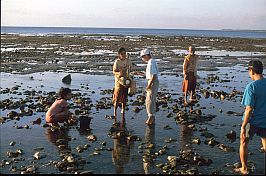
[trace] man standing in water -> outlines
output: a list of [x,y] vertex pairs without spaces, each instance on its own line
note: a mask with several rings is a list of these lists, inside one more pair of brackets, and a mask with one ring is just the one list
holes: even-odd
[[184,93],[184,106],[187,106],[187,97],[188,91],[190,94],[190,102],[196,101],[197,100],[193,98],[195,93],[196,84],[197,68],[198,57],[199,56],[195,55],[195,47],[193,46],[189,46],[189,53],[185,58],[183,64],[183,71],[184,79],[182,89]]
[[248,65],[249,75],[253,81],[246,86],[245,90],[241,104],[245,106],[245,110],[242,123],[240,137],[240,146],[239,151],[242,167],[235,169],[235,171],[244,175],[248,174],[247,162],[248,158],[248,148],[249,140],[256,134],[261,137],[263,147],[263,151],[266,152],[266,89],[265,91],[266,85],[266,80],[263,76],[263,65],[261,61],[257,60],[251,60]]
[[148,125],[150,125],[154,124],[155,120],[156,106],[156,99],[158,91],[159,85],[158,75],[159,73],[158,67],[156,61],[153,59],[152,59],[150,50],[146,49],[145,49],[141,51],[140,57],[141,57],[143,61],[147,63],[146,72],[146,78],[148,81],[148,83],[146,89],[147,94],[146,97],[146,108],[148,116],[148,120],[147,118],[146,123]]

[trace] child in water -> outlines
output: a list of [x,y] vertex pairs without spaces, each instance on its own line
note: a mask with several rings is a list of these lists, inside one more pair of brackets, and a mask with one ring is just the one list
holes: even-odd
[[59,126],[58,123],[68,122],[69,123],[73,122],[74,120],[72,116],[72,114],[68,109],[68,105],[67,100],[70,100],[71,98],[71,91],[69,88],[65,88],[61,87],[58,93],[58,97],[49,109],[46,114],[46,122],[50,124],[52,126]]

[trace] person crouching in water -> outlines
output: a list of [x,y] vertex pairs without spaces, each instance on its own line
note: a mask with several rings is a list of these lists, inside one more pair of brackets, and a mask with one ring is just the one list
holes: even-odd
[[68,106],[67,100],[70,100],[71,98],[71,91],[69,88],[65,88],[61,87],[58,93],[58,97],[48,110],[46,114],[46,121],[49,125],[54,126],[59,126],[58,123],[62,123],[66,122],[70,123],[74,121],[73,116],[72,118],[72,113],[69,111]]

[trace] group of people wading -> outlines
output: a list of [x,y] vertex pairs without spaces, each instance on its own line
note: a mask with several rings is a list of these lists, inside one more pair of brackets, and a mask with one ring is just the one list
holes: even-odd
[[[235,169],[235,172],[243,174],[248,174],[247,160],[248,158],[248,144],[250,139],[256,134],[261,137],[264,153],[266,150],[266,89],[265,91],[266,84],[266,80],[263,76],[263,65],[261,61],[257,60],[250,60],[248,67],[249,76],[253,81],[246,86],[241,104],[245,106],[245,111],[243,116],[240,135],[240,146],[239,151],[242,167]],[[113,65],[113,73],[115,77],[115,86],[112,100],[114,107],[114,118],[116,124],[118,106],[121,102],[122,109],[121,112],[123,121],[125,117],[125,111],[129,86],[131,81],[128,79],[131,73],[138,75],[145,76],[147,80],[146,93],[146,103],[147,119],[145,123],[149,126],[155,124],[156,103],[156,99],[159,87],[159,71],[157,63],[152,57],[150,49],[145,49],[140,52],[141,59],[147,64],[145,73],[133,71],[135,67],[127,56],[127,52],[125,48],[120,48],[118,51],[118,56]],[[182,88],[184,95],[184,106],[186,107],[189,103],[197,101],[195,94],[197,75],[197,67],[198,57],[195,53],[195,46],[189,46],[189,53],[185,58],[183,64],[183,74],[184,78]],[[58,97],[46,114],[46,122],[50,124],[56,125],[65,121],[71,123],[73,120],[73,116],[69,111],[67,102],[71,97],[71,90],[68,88],[61,88]],[[187,100],[188,93],[190,95],[189,102]]]

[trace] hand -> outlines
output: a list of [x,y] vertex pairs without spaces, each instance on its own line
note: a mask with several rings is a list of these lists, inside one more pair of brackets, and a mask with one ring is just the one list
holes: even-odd
[[184,74],[184,79],[187,80],[188,80],[188,78],[187,74]]
[[147,91],[151,90],[151,86],[149,84],[146,88]]
[[119,73],[119,77],[123,77],[123,75],[124,75],[122,70],[120,70]]

